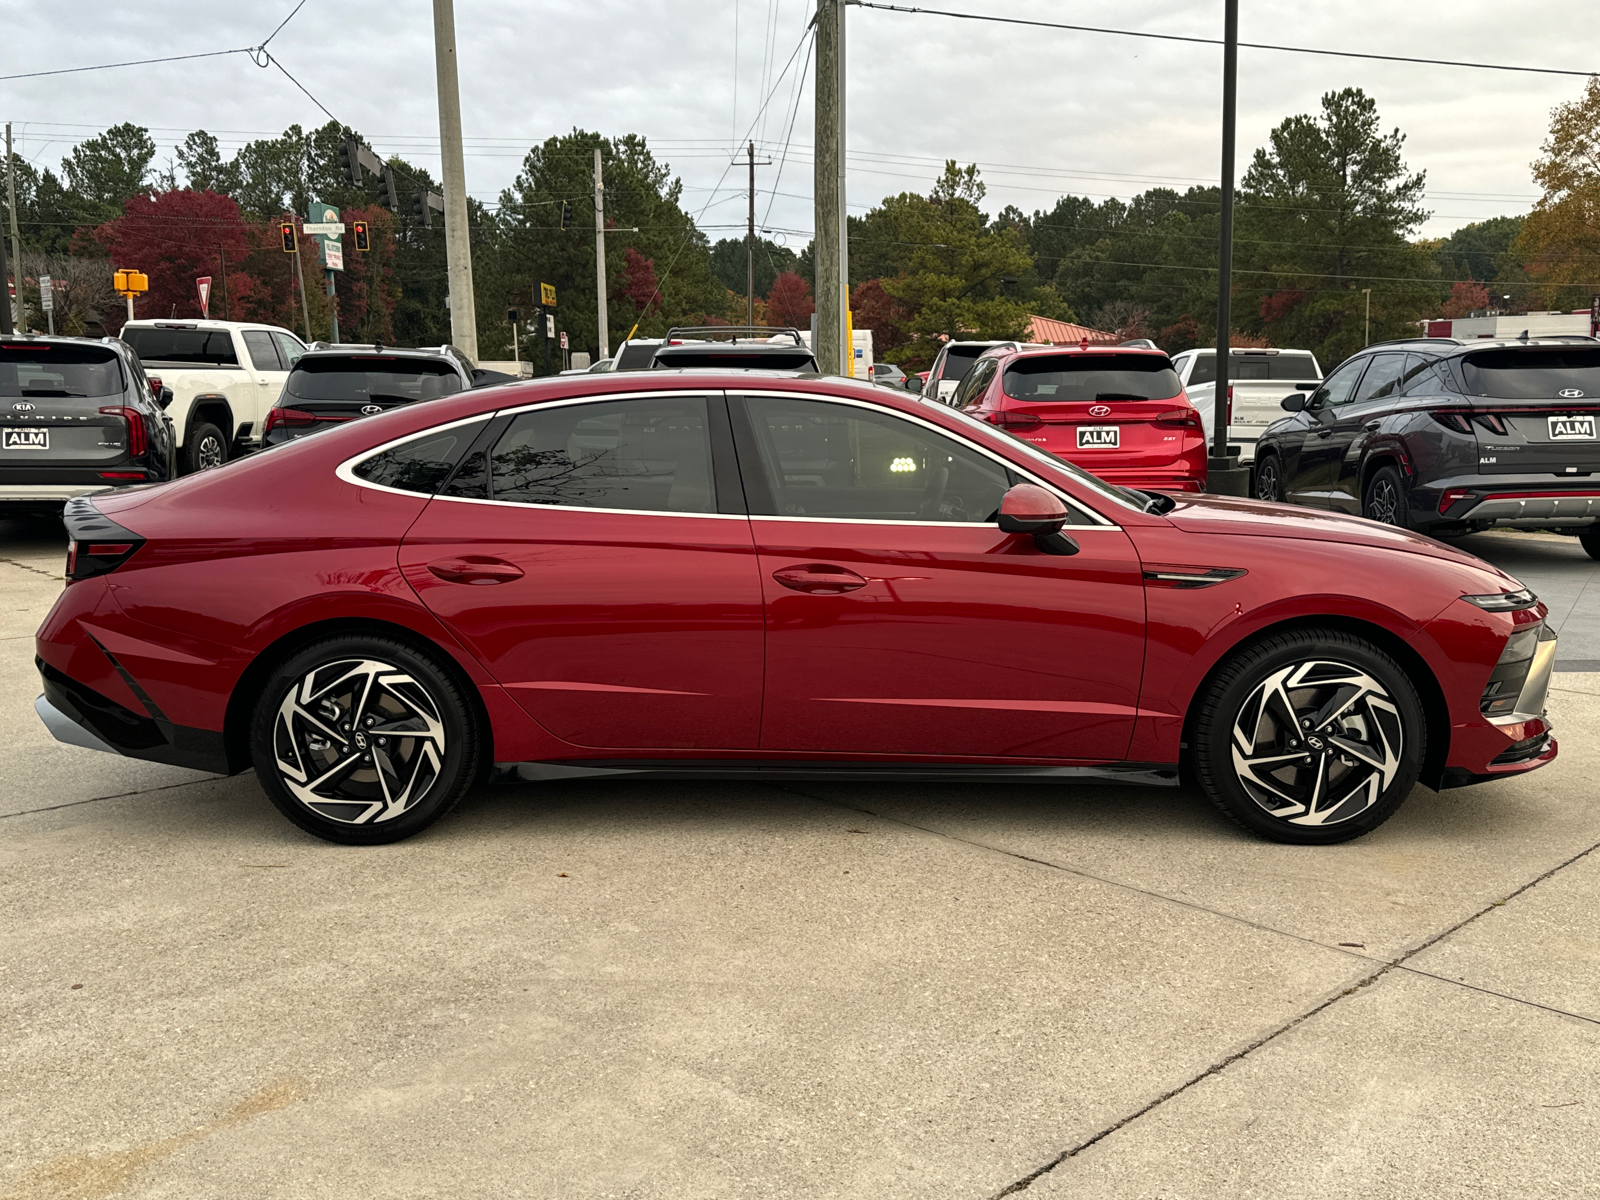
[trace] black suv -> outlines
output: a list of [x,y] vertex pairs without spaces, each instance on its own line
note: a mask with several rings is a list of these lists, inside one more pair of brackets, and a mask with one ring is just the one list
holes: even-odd
[[789,327],[745,326],[702,326],[670,329],[663,343],[656,347],[651,363],[652,369],[691,369],[718,368],[793,371],[816,373],[818,368],[814,355],[797,330]]
[[1592,558],[1600,554],[1600,342],[1585,336],[1506,340],[1423,338],[1371,345],[1338,365],[1311,394],[1289,394],[1281,405],[1294,415],[1269,424],[1258,443],[1254,488],[1257,498],[1328,508],[1443,537],[1495,527],[1544,530],[1577,535]]
[[316,343],[292,367],[279,398],[263,424],[263,447],[281,444],[350,420],[377,414],[402,405],[459,393],[481,383],[509,380],[513,377],[479,370],[461,352],[450,346],[422,349],[361,345]]
[[59,514],[68,500],[86,493],[175,478],[176,452],[172,424],[163,411],[173,396],[169,388],[154,390],[136,354],[120,340],[0,334],[0,512]]

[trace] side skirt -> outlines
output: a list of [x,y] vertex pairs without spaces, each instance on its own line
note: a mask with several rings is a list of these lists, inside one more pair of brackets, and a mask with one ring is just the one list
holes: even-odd
[[546,762],[495,763],[492,779],[496,782],[539,782],[623,776],[658,779],[673,778],[785,781],[814,780],[920,782],[995,781],[1026,781],[1100,783],[1112,782],[1146,786],[1178,786],[1178,764],[1124,762],[1090,766],[1026,766],[775,760],[671,760],[625,759]]

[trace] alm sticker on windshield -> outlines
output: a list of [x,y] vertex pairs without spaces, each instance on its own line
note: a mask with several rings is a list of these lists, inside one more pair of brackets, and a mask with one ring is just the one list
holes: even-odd
[[1119,447],[1119,426],[1080,426],[1077,431],[1077,448],[1082,449],[1114,449]]
[[1596,427],[1596,419],[1594,415],[1548,416],[1548,435],[1551,440],[1595,440],[1597,436]]

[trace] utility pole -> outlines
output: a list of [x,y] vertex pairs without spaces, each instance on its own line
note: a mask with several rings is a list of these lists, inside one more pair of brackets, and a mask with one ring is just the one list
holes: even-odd
[[223,246],[219,242],[218,246],[220,271],[222,280],[222,287],[224,299],[224,320],[231,320],[231,308],[229,304],[225,254]]
[[1228,383],[1231,358],[1231,261],[1233,237],[1234,178],[1237,80],[1238,0],[1225,0],[1219,271],[1216,325],[1216,376],[1214,406],[1214,439],[1208,466],[1208,490],[1220,495],[1244,495],[1248,493],[1249,470],[1239,466],[1237,457],[1229,455]]
[[478,347],[468,223],[468,202],[465,181],[453,0],[433,0],[438,105],[441,135],[442,180],[445,208],[445,236],[452,333],[452,343],[474,361],[478,359]]
[[9,294],[9,282],[10,274],[4,238],[0,236],[0,292],[7,293],[0,296],[0,334],[14,334],[12,319],[12,306]]
[[1372,288],[1362,289],[1365,299],[1364,340],[1364,346],[1370,345],[1370,300]]
[[12,125],[8,121],[5,128],[6,154],[6,183],[10,230],[12,258],[16,264],[19,277],[21,270],[21,253],[15,193],[15,177],[12,144]]
[[596,268],[599,344],[599,355],[601,359],[610,357],[608,324],[605,240],[604,192],[601,149],[597,145],[594,150],[594,199],[596,250]]
[[844,0],[818,0],[816,11],[814,201],[814,252],[816,300],[816,336],[813,351],[822,373],[844,374],[847,348],[843,342],[845,311],[841,300],[847,285],[841,199],[843,102],[842,85]]
[[754,261],[755,239],[755,169],[754,148],[753,140],[748,143],[747,153],[749,174],[747,244],[747,325],[754,327]]

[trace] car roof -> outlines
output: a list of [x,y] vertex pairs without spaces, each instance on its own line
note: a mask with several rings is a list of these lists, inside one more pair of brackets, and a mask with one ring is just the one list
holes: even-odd
[[1478,349],[1503,348],[1600,347],[1600,340],[1584,335],[1547,335],[1540,337],[1504,337],[1486,338],[1420,337],[1375,343],[1354,352],[1349,358],[1385,351],[1409,350],[1430,351],[1441,357],[1459,357]]
[[339,345],[309,349],[296,362],[318,359],[363,357],[402,358],[417,360],[445,362],[461,370],[463,366],[453,355],[444,350],[406,347],[393,347],[378,345]]
[[123,328],[163,328],[225,330],[286,332],[300,340],[298,335],[283,327],[264,323],[228,321],[202,318],[184,319],[175,318],[165,319],[144,318],[125,322]]
[[989,358],[1017,359],[1049,357],[1067,354],[1074,355],[1115,353],[1121,355],[1136,355],[1169,357],[1166,352],[1158,349],[1098,343],[1094,343],[1086,347],[1080,345],[1040,346],[1029,345],[1018,348],[1010,348],[1011,344],[1000,345],[980,357]]

